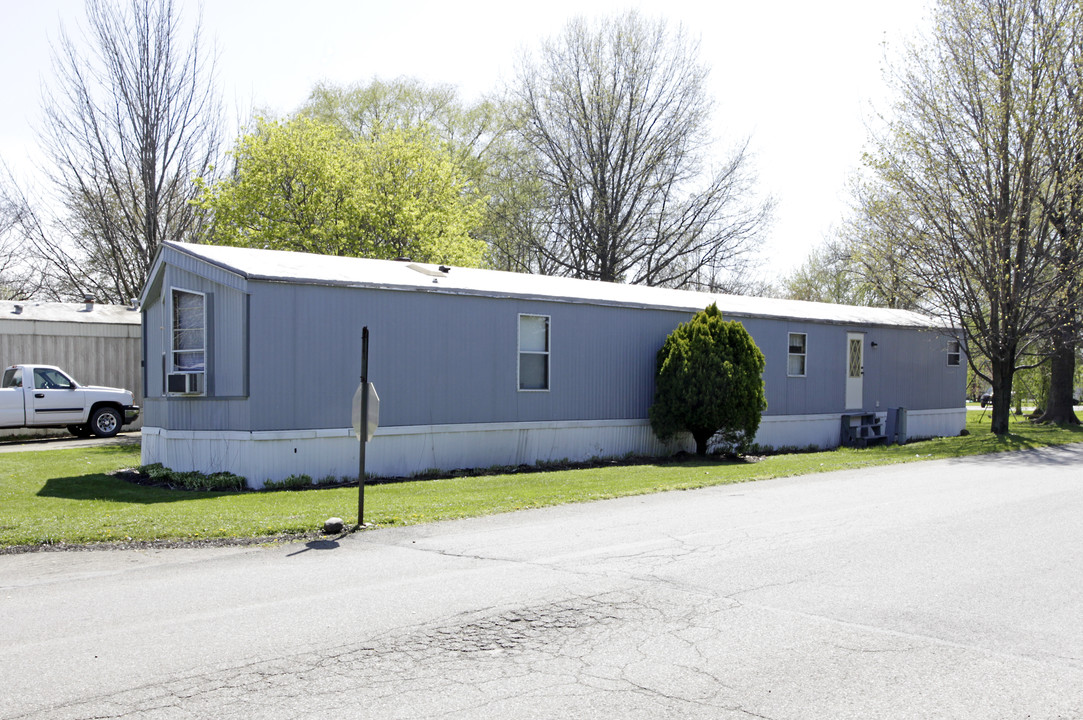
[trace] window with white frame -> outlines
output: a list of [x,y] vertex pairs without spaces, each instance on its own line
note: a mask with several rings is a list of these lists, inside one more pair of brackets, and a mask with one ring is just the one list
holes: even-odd
[[174,372],[203,372],[206,366],[205,299],[204,294],[176,289],[172,289],[172,367]]
[[947,347],[947,366],[959,366],[961,363],[961,346],[959,340],[949,340]]
[[550,321],[548,316],[527,315],[521,314],[519,318],[519,344],[518,351],[519,357],[518,386],[520,391],[540,391],[549,390]]
[[788,362],[787,375],[793,377],[802,377],[806,376],[807,334],[803,333],[789,333],[788,338]]

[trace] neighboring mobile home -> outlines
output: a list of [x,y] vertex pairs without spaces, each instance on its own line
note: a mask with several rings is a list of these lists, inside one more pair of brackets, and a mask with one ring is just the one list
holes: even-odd
[[653,393],[657,352],[672,329],[714,301],[727,319],[742,321],[766,357],[765,384],[768,406],[755,441],[764,446],[837,446],[843,414],[862,411],[881,421],[890,409],[906,408],[908,438],[955,435],[965,426],[965,361],[958,344],[934,319],[912,312],[683,291],[482,270],[216,246],[165,243],[159,253],[143,295],[144,391],[143,463],[159,462],[176,470],[230,471],[246,477],[253,486],[301,473],[316,477],[357,475],[358,442],[351,428],[352,399],[360,378],[362,327],[371,329],[369,375],[381,398],[380,427],[367,449],[367,470],[374,475],[407,476],[431,470],[668,453],[687,445],[659,443],[646,420]]
[[[126,306],[106,305],[93,302],[77,303],[58,303],[31,301],[0,301],[0,369],[15,364],[41,364],[58,366],[70,373],[77,382],[88,385],[102,385],[129,389],[135,393],[135,404],[141,405],[142,374],[141,370],[140,313],[136,305]],[[65,431],[15,428],[0,431],[0,437],[18,435],[56,434]],[[139,428],[139,420],[128,429]]]

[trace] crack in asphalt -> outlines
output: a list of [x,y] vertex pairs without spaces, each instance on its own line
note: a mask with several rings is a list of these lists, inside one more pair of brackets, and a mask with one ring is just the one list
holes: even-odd
[[[580,662],[559,673],[542,673],[532,667],[534,659],[520,666],[523,656],[555,658],[579,643],[581,656],[585,655],[601,627],[619,621],[627,621],[636,614],[637,603],[624,594],[610,594],[494,613],[472,612],[451,618],[447,623],[390,631],[360,644],[342,646],[319,653],[311,652],[207,674],[196,675],[35,711],[33,718],[69,717],[90,718],[231,716],[218,706],[222,703],[249,708],[235,716],[259,715],[254,706],[274,713],[303,695],[306,701],[289,716],[304,717],[313,709],[309,699],[349,692],[349,685],[359,686],[369,702],[390,701],[404,692],[403,685],[415,685],[412,691],[440,696],[449,689],[485,697],[486,683],[505,683],[518,674],[535,686],[545,676],[552,678],[533,691],[549,690],[560,685],[577,686]],[[481,707],[475,702],[447,712],[463,711],[468,707]],[[427,716],[435,717],[448,714],[442,711]]]
[[[611,717],[753,718],[795,717],[773,714],[769,687],[750,696],[748,667],[755,667],[755,644],[748,646],[749,657],[731,655],[729,639],[738,626],[731,619],[733,610],[800,616],[777,608],[737,604],[724,597],[638,582],[631,589],[571,597],[524,607],[496,607],[457,614],[436,622],[394,628],[355,642],[177,678],[45,708],[11,718],[122,720],[128,718],[306,718],[322,715],[417,719],[521,716],[534,705],[550,708],[555,699],[572,707],[580,701]],[[856,638],[844,643],[832,628],[848,624],[816,616],[825,626],[816,642],[839,652],[835,657],[870,654],[886,656],[928,651],[947,644],[932,638],[920,638],[875,627],[869,645]],[[790,643],[810,642],[807,638],[788,636]],[[791,632],[783,619],[776,632]]]
[[737,707],[738,693],[721,671],[712,668],[713,653],[702,646],[725,636],[716,622],[730,607],[707,595],[687,603],[643,589],[639,592],[614,591],[517,608],[466,612],[435,623],[389,630],[358,642],[168,680],[38,710],[18,717],[117,720],[126,718],[271,717],[298,718],[341,711],[343,698],[354,698],[367,718],[458,718],[507,716],[524,703],[595,698],[601,691],[611,715],[629,717],[669,716],[715,718],[756,714]]

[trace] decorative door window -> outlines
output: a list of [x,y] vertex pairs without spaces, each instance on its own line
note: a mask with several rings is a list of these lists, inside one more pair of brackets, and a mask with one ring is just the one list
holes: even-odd
[[849,339],[849,366],[848,377],[853,378],[860,378],[862,375],[862,341],[859,339]]

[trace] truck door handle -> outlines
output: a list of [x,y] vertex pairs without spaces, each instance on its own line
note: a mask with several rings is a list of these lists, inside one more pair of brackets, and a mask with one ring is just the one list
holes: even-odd
[[42,399],[46,396],[45,395],[44,393],[35,393],[35,398]]

